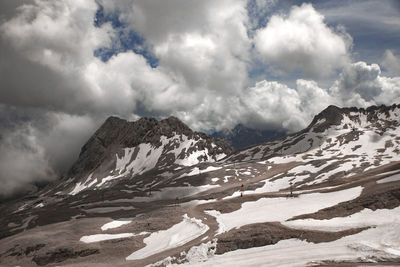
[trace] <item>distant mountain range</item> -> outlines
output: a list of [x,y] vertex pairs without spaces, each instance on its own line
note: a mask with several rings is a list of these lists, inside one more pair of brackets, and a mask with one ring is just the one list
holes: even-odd
[[247,127],[242,124],[238,124],[232,129],[215,132],[210,136],[217,138],[223,139],[231,143],[234,148],[238,150],[257,144],[263,143],[264,142],[273,141],[283,137],[288,133],[282,130],[260,130]]

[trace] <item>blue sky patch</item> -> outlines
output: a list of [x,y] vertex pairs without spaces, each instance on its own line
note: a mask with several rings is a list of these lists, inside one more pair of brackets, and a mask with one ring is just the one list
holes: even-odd
[[111,13],[105,13],[102,5],[98,4],[98,9],[95,14],[94,25],[97,27],[101,27],[105,23],[111,23],[112,26],[116,34],[116,38],[113,39],[110,47],[103,47],[99,48],[94,51],[94,56],[101,58],[102,61],[106,62],[114,55],[128,51],[132,51],[143,56],[152,68],[156,68],[159,61],[152,52],[149,45],[143,37],[138,33],[133,30],[128,24],[121,21],[117,12]]

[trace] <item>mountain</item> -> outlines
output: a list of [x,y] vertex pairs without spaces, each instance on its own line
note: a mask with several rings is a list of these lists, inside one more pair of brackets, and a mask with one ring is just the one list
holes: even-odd
[[285,131],[281,130],[260,130],[249,128],[241,124],[237,124],[233,129],[214,132],[211,136],[216,138],[223,139],[231,143],[233,147],[237,150],[241,149],[257,144],[278,139],[286,135]]
[[354,157],[361,157],[362,161],[358,164],[368,167],[378,166],[397,158],[399,150],[399,132],[400,106],[394,105],[390,107],[382,106],[378,107],[374,106],[366,109],[348,108],[339,108],[334,106],[330,106],[317,115],[306,129],[278,140],[261,144],[234,153],[225,161],[229,162],[268,159],[275,156],[282,156],[298,154],[308,158],[313,157],[320,159],[344,156],[349,158]]
[[150,171],[154,174],[169,170],[174,170],[182,166],[190,166],[204,162],[214,162],[223,158],[233,152],[233,148],[225,141],[210,137],[201,132],[193,132],[190,128],[175,117],[170,117],[164,120],[158,121],[152,118],[142,118],[135,122],[131,122],[115,117],[109,117],[83,147],[78,159],[69,171],[66,182],[62,184],[64,192],[71,184],[75,184],[70,194],[76,194],[83,190],[90,188],[109,187],[115,180],[130,179]]
[[175,118],[159,121],[152,119],[143,119],[130,123],[112,116],[104,124],[83,147],[79,158],[66,177],[35,194],[0,205],[0,266],[254,266],[400,266],[400,104],[363,109],[329,106],[314,118],[307,128],[278,140],[263,143],[235,152],[227,143],[190,130]]

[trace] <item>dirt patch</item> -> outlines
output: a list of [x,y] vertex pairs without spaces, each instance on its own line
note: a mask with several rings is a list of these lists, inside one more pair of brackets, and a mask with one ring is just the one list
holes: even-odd
[[85,249],[76,251],[70,248],[59,248],[59,249],[47,252],[43,255],[38,255],[34,256],[32,260],[37,264],[37,265],[42,266],[52,263],[57,263],[62,262],[68,259],[76,258],[81,257],[85,257],[91,255],[100,253],[98,249]]
[[218,238],[216,254],[220,254],[239,249],[244,249],[253,247],[257,247],[275,244],[281,240],[295,238],[315,243],[324,242],[330,242],[338,239],[344,236],[355,234],[366,229],[367,228],[361,228],[335,232],[329,232],[306,230],[299,230],[286,227],[278,223],[261,223],[259,224],[253,224],[244,226],[238,229],[235,229],[221,235]]
[[39,250],[45,246],[45,244],[38,244],[33,246],[29,246],[25,248],[22,247],[18,244],[17,244],[8,250],[3,254],[0,255],[11,256],[23,256],[23,255],[27,256]]

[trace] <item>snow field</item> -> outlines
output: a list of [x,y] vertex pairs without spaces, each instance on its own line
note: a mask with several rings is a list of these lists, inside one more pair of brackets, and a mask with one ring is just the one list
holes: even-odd
[[249,224],[265,222],[284,221],[295,216],[316,212],[321,209],[336,205],[336,204],[357,198],[362,193],[362,186],[356,187],[344,190],[327,193],[313,193],[300,195],[299,197],[293,198],[262,198],[256,201],[243,203],[240,209],[229,213],[217,214],[219,213],[208,213],[215,217],[220,225],[220,229],[227,231]]
[[209,228],[207,225],[203,224],[201,220],[189,217],[185,213],[183,221],[177,224],[166,230],[159,231],[151,234],[150,236],[145,238],[143,241],[146,245],[145,247],[134,252],[125,259],[127,260],[135,260],[142,259],[169,249],[181,246],[207,232]]
[[299,229],[314,230],[334,232],[339,231],[345,230],[353,228],[357,228],[381,225],[396,223],[400,223],[400,207],[392,209],[379,209],[374,211],[369,209],[364,209],[359,212],[346,217],[337,217],[327,220],[305,219],[300,220],[288,221],[281,222],[282,224],[291,228]]
[[400,224],[388,224],[366,230],[354,235],[344,237],[333,242],[311,243],[295,239],[282,240],[273,245],[244,249],[240,249],[219,255],[210,256],[207,261],[197,262],[189,262],[178,266],[220,266],[224,267],[237,266],[294,266],[292,267],[308,266],[311,262],[316,265],[322,261],[349,261],[358,262],[362,261],[369,262],[376,262],[377,259],[384,260],[389,260],[398,259],[400,255]]

